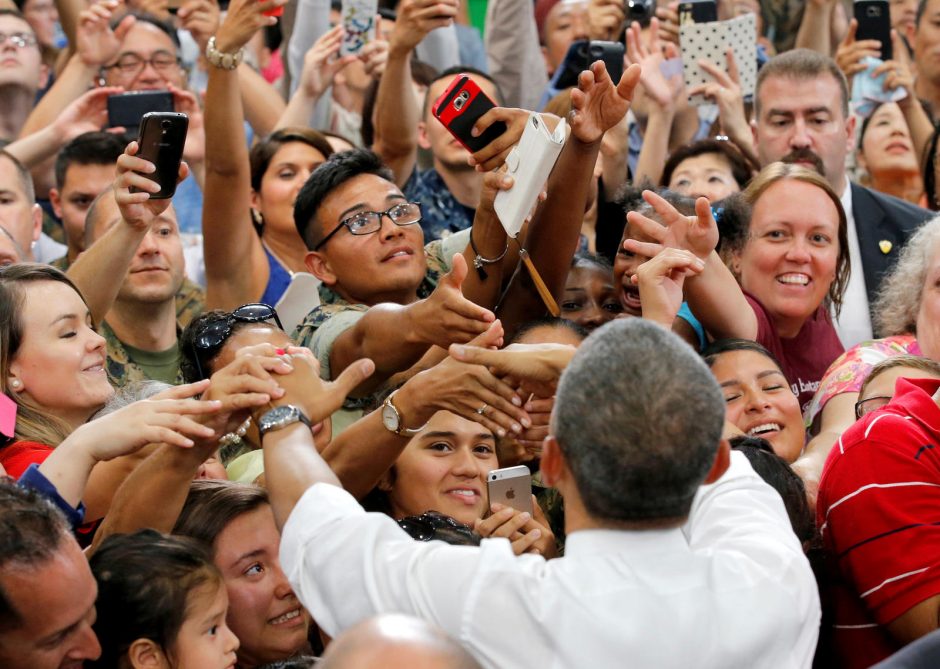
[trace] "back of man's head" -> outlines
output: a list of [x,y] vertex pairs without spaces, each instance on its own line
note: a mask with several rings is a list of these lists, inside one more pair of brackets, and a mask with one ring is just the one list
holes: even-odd
[[351,179],[363,174],[372,174],[392,182],[394,178],[391,172],[374,152],[364,149],[355,149],[333,154],[312,172],[298,194],[294,207],[294,217],[295,225],[308,250],[314,250],[326,234],[321,223],[316,220],[316,214],[326,197]]
[[30,172],[20,160],[6,150],[0,149],[0,160],[6,160],[12,165],[20,191],[27,202],[31,207],[36,201],[34,183]]
[[636,525],[663,526],[679,523],[688,515],[694,495],[714,464],[722,431],[725,408],[721,390],[706,365],[687,344],[666,329],[640,318],[611,321],[594,332],[581,346],[560,380],[552,421],[552,431],[568,465],[586,511],[598,521]]
[[[60,512],[47,500],[34,492],[18,487],[12,479],[0,476],[0,575],[16,567],[28,567],[34,569],[56,556],[65,540],[70,540],[68,524]],[[0,577],[0,633],[13,630],[20,626],[22,612],[18,610],[3,587],[3,581]]]
[[840,91],[840,107],[843,119],[848,118],[848,86],[846,78],[833,59],[810,49],[801,48],[787,51],[770,59],[759,71],[755,88],[755,112],[759,119],[762,106],[769,102],[761,99],[761,92],[764,82],[772,78],[787,78],[799,81],[809,80],[827,76],[835,79]]
[[371,618],[349,629],[332,641],[322,659],[317,665],[317,669],[479,669],[480,665],[465,649],[439,629],[424,621],[404,615],[391,614]]

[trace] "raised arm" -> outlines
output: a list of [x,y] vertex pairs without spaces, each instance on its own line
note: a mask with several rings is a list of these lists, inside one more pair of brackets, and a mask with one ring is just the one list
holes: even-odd
[[503,95],[503,102],[508,106],[529,109],[537,109],[543,91],[548,83],[544,58],[542,54],[532,6],[528,3],[515,0],[488,0],[484,32],[484,40],[490,72]]
[[736,280],[714,250],[718,240],[718,230],[706,198],[700,197],[696,202],[696,216],[684,216],[653,191],[644,191],[643,197],[655,210],[662,224],[636,212],[627,213],[629,223],[656,241],[649,244],[630,239],[625,242],[626,249],[653,258],[666,247],[688,250],[702,261],[704,266],[700,273],[685,282],[685,296],[693,312],[708,332],[717,338],[737,338],[754,339],[757,335],[757,319]]
[[284,394],[270,373],[288,373],[292,367],[282,358],[251,354],[247,351],[213,375],[209,381],[200,384],[205,391],[202,399],[217,406],[214,414],[200,416],[201,422],[213,433],[200,439],[189,449],[167,444],[162,445],[132,471],[116,491],[108,514],[96,535],[93,548],[111,534],[129,533],[145,527],[169,533],[176,522],[199,466],[217,449],[220,435],[234,431],[252,408],[268,405],[271,400]]
[[457,9],[456,0],[403,0],[399,5],[397,18],[389,43],[388,60],[377,91],[374,117],[375,137],[373,149],[393,171],[396,183],[400,188],[405,184],[415,167],[417,152],[418,123],[421,119],[422,111],[413,91],[410,62],[412,52],[420,41],[433,29],[451,24]]
[[[207,307],[230,309],[240,304],[256,300],[262,295],[269,278],[269,269],[260,239],[254,230],[250,214],[250,171],[238,72],[210,65],[205,107],[206,145],[205,187],[203,210],[203,237],[207,284]],[[236,54],[259,28],[276,23],[276,18],[264,16],[263,12],[282,6],[287,0],[235,0],[216,37],[215,47],[224,54]]]
[[[158,218],[170,205],[171,199],[150,200],[150,193],[159,191],[161,186],[144,175],[153,173],[156,169],[153,163],[136,156],[138,149],[137,142],[131,142],[117,161],[118,174],[114,186],[114,196],[121,213],[121,220],[104,234],[97,242],[89,246],[69,269],[68,274],[79,289],[90,309],[94,322],[100,322],[106,316],[118,294],[123,279],[136,253],[138,246]],[[184,180],[188,173],[187,165],[182,162],[178,176],[178,182]],[[137,188],[139,192],[130,192],[131,187]],[[105,267],[109,268],[107,272],[101,270]]]
[[[527,231],[524,244],[550,292],[559,300],[562,295],[571,260],[578,246],[583,217],[601,141],[605,132],[623,119],[627,112],[640,76],[640,66],[633,64],[626,70],[618,85],[611,81],[602,62],[598,61],[579,76],[579,88],[572,91],[571,134],[548,180],[547,199],[538,210]],[[544,305],[527,272],[519,270],[500,305],[499,314],[510,337],[520,324],[544,314]]]
[[[356,389],[357,394],[370,392],[394,374],[409,369],[435,344],[444,348],[455,342],[464,343],[483,333],[495,319],[492,312],[468,300],[460,290],[469,270],[463,255],[454,255],[452,270],[440,279],[437,287],[429,297],[408,305],[382,304],[372,307],[352,326],[337,337],[330,352],[330,376],[335,378],[356,360],[366,357],[374,361],[375,371],[363,387]],[[389,333],[395,333],[395,346],[389,346]]]

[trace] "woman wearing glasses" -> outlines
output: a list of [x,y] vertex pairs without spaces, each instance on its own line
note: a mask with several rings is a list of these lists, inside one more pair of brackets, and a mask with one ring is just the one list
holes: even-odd
[[[881,339],[861,343],[847,351],[832,364],[821,381],[819,389],[805,412],[805,417],[813,445],[819,444],[826,451],[857,418],[855,409],[863,382],[876,365],[897,356],[914,355],[940,361],[940,218],[935,218],[922,226],[905,245],[894,268],[884,279],[878,298],[873,305],[875,331],[882,335]],[[866,402],[859,407],[860,412],[867,412],[875,402]]]
[[249,155],[244,129],[244,114],[237,70],[245,45],[261,26],[275,21],[261,12],[271,10],[275,3],[234,2],[209,49],[209,81],[206,96],[206,144],[207,162],[204,198],[203,234],[207,282],[207,306],[231,310],[242,303],[260,301],[274,306],[283,295],[294,273],[307,271],[304,261],[307,250],[294,224],[293,207],[298,192],[314,168],[333,153],[328,141],[317,132],[306,128],[280,129],[254,146]]

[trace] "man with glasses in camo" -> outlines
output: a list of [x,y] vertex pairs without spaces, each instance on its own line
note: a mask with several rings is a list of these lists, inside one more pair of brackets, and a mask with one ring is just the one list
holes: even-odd
[[[489,174],[489,196],[485,191],[473,227],[424,246],[420,206],[407,200],[395,184],[391,172],[372,151],[356,150],[335,154],[313,172],[297,196],[294,212],[295,223],[309,251],[305,260],[309,271],[321,280],[320,305],[307,316],[294,334],[294,340],[315,352],[324,378],[335,378],[354,360],[367,356],[376,362],[376,373],[353,395],[363,397],[378,389],[390,377],[418,365],[434,345],[446,349],[451,343],[469,341],[490,329],[503,270],[498,261],[467,272],[477,255],[490,259],[499,258],[508,246],[506,235],[492,211],[492,199],[498,177]],[[401,428],[416,427],[407,424],[408,416],[400,416]]]

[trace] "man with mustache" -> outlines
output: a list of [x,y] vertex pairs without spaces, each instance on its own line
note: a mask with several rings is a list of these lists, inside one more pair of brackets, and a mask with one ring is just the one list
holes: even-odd
[[836,325],[842,343],[847,348],[873,337],[869,305],[878,289],[881,279],[896,259],[902,246],[917,227],[931,216],[931,212],[848,181],[844,164],[854,138],[855,118],[848,115],[848,92],[845,78],[832,58],[804,49],[797,49],[772,58],[760,71],[756,85],[755,106],[756,123],[753,127],[756,148],[762,166],[778,161],[804,164],[824,175],[840,198],[847,217],[850,258],[853,269]]

